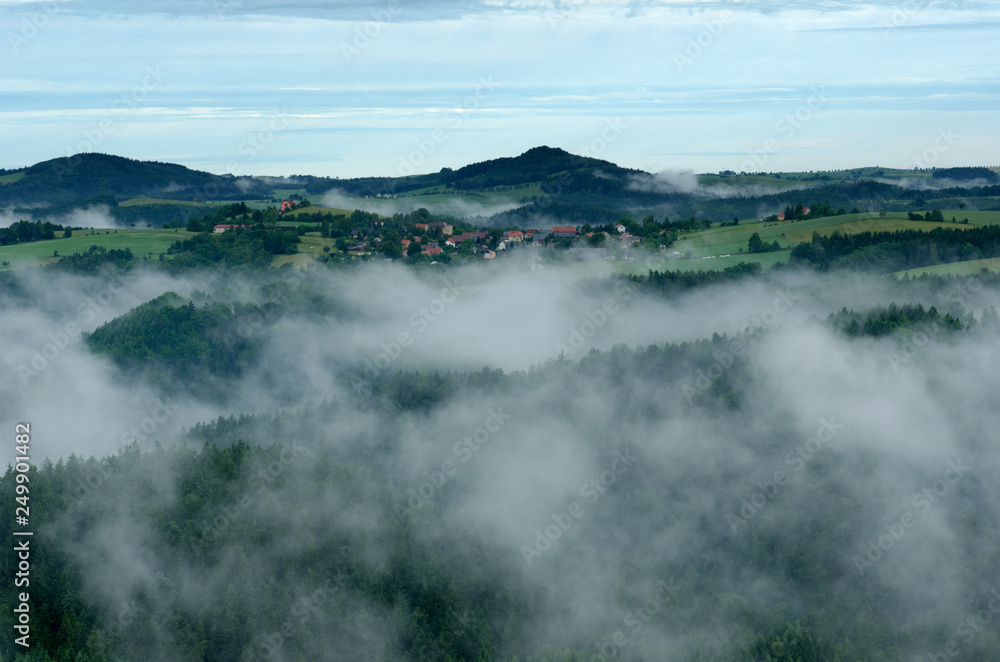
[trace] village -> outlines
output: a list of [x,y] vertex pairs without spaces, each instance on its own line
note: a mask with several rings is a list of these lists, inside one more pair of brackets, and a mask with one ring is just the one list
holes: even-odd
[[436,217],[424,209],[388,217],[357,210],[349,215],[322,207],[312,207],[308,200],[284,199],[275,207],[251,212],[243,205],[234,206],[230,213],[198,229],[216,234],[249,229],[259,222],[278,230],[297,233],[301,238],[314,237],[333,240],[322,247],[324,259],[345,258],[377,258],[418,262],[449,261],[453,258],[495,260],[498,256],[530,246],[540,246],[563,251],[574,260],[627,259],[630,252],[642,250],[646,257],[651,253],[667,257],[678,257],[682,254],[666,254],[666,250],[676,238],[678,230],[691,229],[685,224],[676,229],[666,221],[657,224],[651,215],[639,222],[626,217],[615,223],[594,227],[587,223],[580,226],[564,225],[552,226],[547,230],[536,228],[476,228],[463,220]]

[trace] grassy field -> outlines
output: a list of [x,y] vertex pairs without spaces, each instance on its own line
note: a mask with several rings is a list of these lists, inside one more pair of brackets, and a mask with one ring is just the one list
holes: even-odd
[[682,252],[692,250],[697,257],[713,255],[739,253],[741,247],[745,252],[750,236],[756,232],[766,242],[778,241],[783,248],[790,248],[802,242],[809,241],[814,231],[825,236],[837,231],[848,234],[870,231],[892,231],[909,229],[929,230],[935,227],[966,229],[973,226],[1000,223],[1000,212],[965,212],[948,210],[943,212],[946,219],[956,216],[959,220],[969,218],[969,225],[908,220],[904,212],[889,212],[884,219],[868,213],[835,216],[799,221],[784,221],[769,223],[747,223],[736,226],[714,227],[707,230],[684,235],[670,249]]
[[303,266],[314,261],[317,257],[324,254],[323,247],[328,245],[332,245],[335,240],[321,237],[317,232],[300,236],[297,246],[299,253],[292,255],[285,255],[275,256],[271,264],[274,268],[282,266],[285,264],[291,264],[296,267]]
[[19,172],[0,176],[0,185],[10,184],[23,178],[25,174],[24,172]]
[[[196,235],[184,230],[147,229],[127,230],[120,229],[116,232],[111,230],[75,231],[73,237],[26,243],[0,247],[0,262],[7,261],[12,269],[56,262],[62,256],[85,252],[92,244],[111,249],[130,248],[137,258],[166,251],[176,241],[187,239]],[[323,246],[330,245],[333,240],[310,234],[301,237],[298,246],[300,254],[276,256],[271,266],[279,267],[286,263],[300,266],[313,261],[317,256],[323,254]],[[53,255],[57,250],[59,257]]]
[[159,199],[144,197],[136,197],[119,203],[119,206],[124,207],[147,205],[183,205],[200,207],[206,204],[197,202],[180,200]]
[[945,210],[941,212],[949,222],[953,216],[959,221],[968,218],[971,225],[985,225],[1000,224],[1000,211],[980,211],[958,210]]
[[166,251],[174,242],[194,236],[194,234],[183,230],[145,229],[130,230],[120,229],[116,232],[112,230],[75,231],[74,236],[7,246],[0,246],[0,262],[5,261],[10,262],[10,269],[54,262],[59,259],[53,255],[57,251],[62,256],[85,252],[92,244],[111,249],[130,248],[137,258]]
[[311,206],[294,210],[287,212],[280,217],[279,222],[291,218],[304,214],[311,214],[319,212],[325,213],[329,213],[335,216],[339,214],[342,214],[349,217],[354,212],[344,209],[315,206]]
[[958,275],[960,276],[977,274],[981,269],[985,268],[993,272],[1000,272],[1000,258],[991,258],[985,259],[941,264],[902,271],[895,274],[901,276],[905,275],[916,276],[925,273],[942,276],[949,275]]

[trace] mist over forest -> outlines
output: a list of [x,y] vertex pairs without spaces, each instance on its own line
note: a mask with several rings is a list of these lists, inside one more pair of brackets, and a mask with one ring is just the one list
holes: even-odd
[[901,1],[505,0],[151,0],[147,2],[0,0],[0,619],[0,662],[1000,662],[1000,276],[1000,62],[997,57],[1000,0]]
[[[996,628],[999,470],[996,448],[1000,277],[895,277],[855,271],[798,268],[579,278],[514,259],[501,263],[417,269],[392,263],[331,264],[299,269],[164,270],[153,264],[81,275],[47,267],[0,273],[0,335],[5,341],[0,428],[31,421],[32,575],[32,648],[17,659],[129,660],[831,660],[996,659],[1000,646]],[[9,466],[2,482],[4,527],[12,530],[16,471]],[[16,604],[14,584],[5,584],[4,605]],[[18,617],[7,605],[2,617],[12,629]],[[15,559],[6,554],[3,572],[13,574]]]

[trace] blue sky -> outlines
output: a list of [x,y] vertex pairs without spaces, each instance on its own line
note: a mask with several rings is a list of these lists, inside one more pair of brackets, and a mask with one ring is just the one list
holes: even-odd
[[645,170],[784,170],[884,166],[1000,165],[1000,1],[803,2],[629,2],[569,0],[557,3],[529,0],[289,2],[282,0],[212,0],[132,3],[113,0],[53,0],[41,3],[0,0],[0,99],[0,167],[17,167],[81,151],[100,151],[141,159],[175,162],[214,172],[272,175],[392,176],[517,154],[535,145],[550,145]]

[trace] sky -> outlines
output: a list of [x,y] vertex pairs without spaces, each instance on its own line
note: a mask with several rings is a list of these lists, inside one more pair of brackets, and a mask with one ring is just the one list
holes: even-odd
[[897,167],[1000,166],[1000,48],[1000,0],[901,0],[898,4],[857,2],[726,2],[579,0],[360,0],[324,2],[297,0],[179,0],[136,3],[113,0],[0,1],[0,168],[14,168],[80,152],[100,152],[240,175],[398,176],[518,154],[543,144],[652,172],[689,169],[697,172],[822,170],[875,165]]

